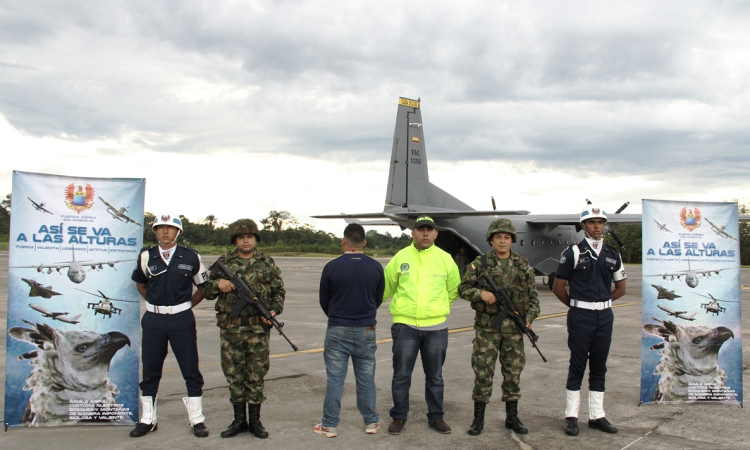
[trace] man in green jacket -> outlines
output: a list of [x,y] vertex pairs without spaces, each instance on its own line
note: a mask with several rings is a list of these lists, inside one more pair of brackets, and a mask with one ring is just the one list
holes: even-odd
[[428,407],[428,425],[440,433],[450,433],[451,429],[443,419],[443,391],[442,367],[445,360],[448,341],[448,327],[447,318],[452,302],[457,298],[460,278],[457,266],[450,255],[433,244],[438,234],[433,219],[427,216],[420,216],[416,220],[412,233],[413,241],[410,246],[399,251],[387,265],[385,271],[386,282],[384,300],[392,297],[390,311],[393,316],[392,335],[393,366],[392,393],[394,406],[389,412],[393,420],[388,429],[389,433],[396,435],[401,432],[407,419],[409,408],[409,391],[412,374],[418,353],[420,353],[425,376],[425,397]]

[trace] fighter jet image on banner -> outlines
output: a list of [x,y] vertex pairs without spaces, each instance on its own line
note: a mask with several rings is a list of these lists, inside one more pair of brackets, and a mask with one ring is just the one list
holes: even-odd
[[38,211],[54,215],[53,213],[44,208],[45,204],[46,203],[38,203],[29,197],[26,198],[32,203],[32,204],[34,208]]
[[33,279],[22,278],[22,280],[30,286],[29,297],[42,297],[48,299],[52,298],[52,296],[63,295],[60,293],[56,292],[52,290],[52,286],[45,286],[37,282]]
[[719,227],[713,223],[707,218],[704,219],[710,224],[711,228],[711,230],[717,234],[719,236],[737,241],[737,238],[734,237],[730,235],[725,231],[727,227],[724,225],[720,227]]
[[688,259],[688,270],[677,271],[658,274],[643,275],[643,277],[661,277],[665,280],[669,279],[672,282],[676,277],[679,281],[684,275],[685,279],[685,282],[689,287],[694,288],[698,286],[699,282],[699,277],[710,277],[712,273],[718,275],[721,271],[735,269],[737,268],[704,269],[690,269],[690,262]]
[[725,307],[720,306],[719,302],[738,303],[738,301],[726,300],[718,299],[714,297],[708,292],[708,296],[696,293],[695,294],[709,299],[710,301],[706,303],[701,303],[700,307],[705,309],[707,314],[710,312],[714,315],[718,315],[721,313],[726,311]]
[[[497,218],[507,218],[513,222],[517,233],[517,242],[512,245],[512,250],[524,255],[539,275],[546,277],[548,286],[552,287],[559,258],[562,252],[568,245],[583,240],[583,234],[580,230],[578,210],[573,214],[545,215],[531,215],[526,210],[494,210],[477,211],[430,182],[428,171],[428,157],[422,120],[420,100],[399,98],[385,200],[382,212],[366,213],[345,213],[333,215],[316,215],[315,218],[340,219],[365,225],[397,225],[404,229],[413,228],[416,218],[422,215],[428,215],[433,218],[439,233],[435,244],[450,254],[455,254],[461,246],[465,247],[469,261],[489,249],[485,236],[489,224]],[[621,223],[641,223],[641,214],[608,214],[608,226],[610,230]]]
[[[679,318],[690,321],[694,321],[697,313],[687,314],[686,315],[687,311],[676,311],[664,306],[658,304],[657,307],[662,310],[666,312],[669,316],[673,316]],[[657,321],[658,319],[653,318]]]
[[654,221],[660,230],[665,231],[670,233],[674,233],[668,229],[667,229],[666,225],[666,221],[664,224],[660,224],[659,222],[654,219]]
[[78,314],[72,317],[67,317],[68,312],[54,312],[47,309],[38,305],[31,303],[29,307],[41,313],[44,317],[51,318],[55,320],[72,324],[78,324],[80,318],[83,314]]
[[676,298],[681,298],[681,296],[676,294],[674,290],[670,290],[663,287],[659,285],[652,284],[651,286],[657,290],[657,299],[673,300]]
[[38,265],[28,266],[12,266],[9,268],[28,268],[35,269],[42,274],[45,268],[47,274],[51,274],[54,268],[59,274],[62,268],[67,268],[67,276],[73,283],[80,284],[86,279],[86,266],[93,270],[100,270],[107,266],[115,268],[115,264],[123,262],[134,261],[135,259],[104,261],[89,260],[81,261],[75,259],[75,251],[73,251],[73,261],[58,262],[51,264],[46,264],[42,263]]
[[142,224],[132,219],[125,214],[129,207],[122,207],[118,209],[109,203],[101,197],[97,197],[107,206],[107,211],[113,218],[126,223],[132,223],[139,226],[142,226]]
[[121,314],[122,309],[114,306],[111,302],[116,301],[135,303],[140,303],[140,301],[116,299],[108,297],[100,291],[97,291],[99,295],[76,288],[76,290],[98,297],[102,298],[103,300],[93,303],[88,303],[88,308],[94,310],[94,315],[102,314],[103,318],[107,317],[111,318],[112,314]]

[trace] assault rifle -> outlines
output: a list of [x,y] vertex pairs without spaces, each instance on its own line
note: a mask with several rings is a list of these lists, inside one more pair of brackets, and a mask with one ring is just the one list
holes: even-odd
[[298,347],[288,338],[282,330],[284,323],[277,320],[263,302],[258,299],[254,291],[239,277],[232,272],[224,263],[221,259],[218,259],[210,269],[217,267],[221,272],[235,287],[238,300],[235,304],[230,314],[231,317],[235,318],[239,317],[242,310],[249,305],[255,308],[262,317],[269,321],[286,340],[290,344],[294,351],[298,351]]
[[530,328],[526,327],[525,319],[521,316],[508,296],[506,289],[499,289],[490,276],[483,274],[477,280],[481,286],[485,288],[494,294],[499,311],[491,323],[491,328],[499,329],[501,325],[502,320],[507,317],[511,317],[516,324],[519,330],[528,337],[532,345],[537,351],[545,363],[548,362],[536,344],[538,337]]

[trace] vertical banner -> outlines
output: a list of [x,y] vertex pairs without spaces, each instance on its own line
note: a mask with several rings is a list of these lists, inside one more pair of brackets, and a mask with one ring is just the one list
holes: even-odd
[[741,404],[743,400],[740,257],[738,211],[736,203],[683,202],[643,200],[643,284],[642,361],[640,398],[643,403],[695,402],[700,403]]
[[81,178],[29,173],[13,172],[9,259],[5,402],[4,422],[9,426],[132,425],[138,419],[138,380],[140,297],[130,276],[142,244],[145,184],[144,179],[117,179]]

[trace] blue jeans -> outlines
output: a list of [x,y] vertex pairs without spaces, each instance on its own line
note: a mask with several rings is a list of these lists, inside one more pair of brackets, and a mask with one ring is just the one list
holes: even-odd
[[393,341],[393,367],[394,371],[392,385],[393,408],[389,411],[392,418],[406,421],[409,409],[409,391],[411,384],[411,377],[418,353],[421,353],[422,364],[425,375],[425,397],[428,407],[428,424],[443,418],[443,403],[444,385],[442,375],[442,367],[445,360],[448,343],[448,330],[426,331],[421,331],[400,323],[392,324],[391,330]]
[[365,424],[379,422],[379,417],[376,411],[376,391],[374,379],[376,366],[375,359],[375,354],[377,347],[375,330],[367,330],[363,327],[352,327],[328,326],[324,346],[324,360],[326,365],[327,383],[323,409],[322,425],[326,427],[338,427],[344,383],[347,374],[349,357],[351,357],[356,383],[357,406]]

